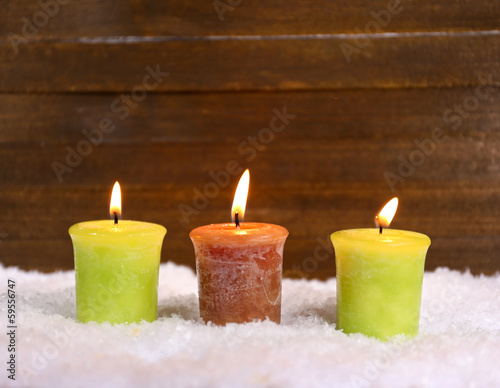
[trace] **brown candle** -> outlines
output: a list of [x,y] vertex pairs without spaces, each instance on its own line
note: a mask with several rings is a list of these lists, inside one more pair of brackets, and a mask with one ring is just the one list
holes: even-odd
[[281,226],[264,223],[243,223],[249,184],[249,173],[247,169],[241,178],[236,191],[231,213],[233,223],[202,226],[193,230],[190,235],[195,251],[199,293],[200,314],[204,321],[222,325],[230,322],[239,323],[267,319],[279,323],[281,319],[281,287],[283,250],[288,231]]
[[239,229],[233,224],[216,224],[204,226],[195,229],[189,234],[195,249],[199,291],[200,314],[204,321],[224,325],[229,322],[240,323],[267,319],[279,323],[281,318],[281,290],[283,250],[288,231],[281,226],[263,223],[241,223]]

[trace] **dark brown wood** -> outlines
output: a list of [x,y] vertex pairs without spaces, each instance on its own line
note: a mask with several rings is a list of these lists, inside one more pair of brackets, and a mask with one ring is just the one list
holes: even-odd
[[[426,270],[433,270],[438,267],[448,267],[452,269],[463,271],[468,269],[475,274],[493,274],[498,273],[499,269],[498,261],[491,260],[492,255],[500,249],[500,243],[498,238],[485,237],[469,238],[465,239],[461,237],[445,238],[437,237],[432,239],[432,244],[427,256],[426,265]],[[68,237],[64,239],[50,240],[0,240],[0,248],[6,259],[2,259],[2,265],[15,266],[25,269],[48,272],[56,270],[67,270],[73,268],[73,256],[71,242]],[[328,255],[324,251],[320,251],[320,260],[315,260],[314,253],[319,243],[315,240],[297,240],[291,239],[285,244],[284,265],[284,277],[294,277],[325,279],[335,275],[334,255]],[[191,243],[187,238],[183,240],[170,240],[167,233],[162,252],[162,262],[170,261],[189,266],[194,270],[195,260]],[[327,241],[328,236],[326,234],[322,240]]]
[[[9,33],[21,34],[26,19],[34,25],[33,32],[35,37],[55,38],[105,37],[114,36],[157,36],[244,35],[355,33],[365,31],[369,22],[377,21],[372,12],[378,14],[380,28],[384,31],[433,31],[482,30],[497,29],[500,18],[500,7],[496,1],[480,0],[472,1],[442,0],[425,3],[402,0],[398,6],[394,6],[398,2],[386,0],[363,1],[359,0],[294,0],[275,0],[271,2],[263,2],[255,0],[221,0],[219,4],[233,5],[220,17],[214,6],[214,1],[179,0],[159,1],[124,1],[115,2],[86,0],[78,1],[59,1],[65,5],[55,6],[56,0],[43,0],[42,3],[53,4],[49,12],[52,16],[45,21],[41,12],[47,13],[36,1],[18,0],[5,3],[0,16],[0,35],[5,36]],[[387,13],[389,9],[393,11],[388,19]]]
[[[392,138],[411,141],[430,137],[434,128],[439,127],[446,131],[448,136],[459,138],[467,137],[480,140],[487,136],[497,133],[500,128],[500,88],[471,87],[467,88],[430,88],[418,89],[358,90],[283,92],[152,94],[134,108],[130,108],[128,116],[122,119],[120,113],[112,113],[111,106],[121,94],[0,94],[0,145],[31,144],[43,151],[46,146],[59,145],[62,150],[53,158],[64,158],[64,145],[75,147],[78,142],[87,138],[81,132],[98,128],[102,118],[110,118],[116,126],[115,130],[103,136],[102,144],[205,144],[209,146],[216,143],[229,145],[228,152],[236,152],[237,145],[252,135],[256,136],[261,129],[267,127],[277,108],[281,113],[285,104],[290,114],[296,115],[282,132],[276,134],[276,142],[316,139],[334,142],[338,140],[359,139],[389,142]],[[471,106],[461,113],[464,101]],[[487,96],[480,100],[475,94]],[[455,130],[458,118],[462,122]]]
[[[333,256],[330,249],[329,236],[335,230],[360,227],[373,227],[373,215],[391,195],[385,187],[334,182],[319,189],[302,189],[285,187],[261,188],[258,183],[253,181],[246,221],[272,222],[287,227],[291,233],[286,245],[284,271],[289,276],[324,277],[333,275]],[[499,269],[500,265],[497,254],[500,242],[500,226],[498,226],[500,186],[454,184],[443,187],[437,183],[424,185],[413,183],[397,191],[401,204],[393,228],[415,230],[428,234],[433,241],[428,258],[428,270],[442,265],[457,269],[469,267],[475,272],[491,273]],[[67,188],[63,186],[58,189],[37,188],[4,190],[0,195],[0,206],[6,211],[0,224],[0,231],[6,234],[0,244],[5,255],[4,263],[12,265],[17,264],[27,267],[72,268],[71,246],[67,230],[74,223],[86,220],[108,218],[107,207],[109,188],[90,189],[82,187]],[[193,266],[192,246],[188,236],[190,230],[202,224],[229,221],[229,208],[235,181],[196,215],[191,216],[186,224],[178,207],[192,198],[192,188],[123,185],[125,218],[157,222],[167,227],[168,231],[163,252],[163,259]]]
[[[107,218],[110,191],[113,181],[119,179],[124,187],[124,217],[164,224],[168,230],[162,258],[193,266],[192,246],[188,238],[189,231],[200,224],[229,221],[229,209],[238,175],[232,175],[230,180],[199,214],[191,215],[187,224],[179,207],[182,203],[193,208],[194,189],[203,191],[213,180],[208,173],[223,171],[231,158],[251,169],[252,177],[247,220],[277,223],[289,229],[284,268],[286,275],[324,278],[334,274],[332,253],[323,259],[329,234],[338,229],[373,226],[373,216],[382,204],[394,195],[400,196],[401,206],[392,227],[420,231],[429,235],[433,242],[428,259],[428,270],[443,265],[459,269],[469,267],[475,272],[491,273],[500,268],[498,257],[500,201],[499,160],[499,88],[407,89],[248,93],[155,94],[148,97],[123,120],[109,113],[109,107],[118,95],[55,94],[1,95],[0,159],[3,165],[0,171],[1,246],[4,264],[43,269],[72,268],[71,245],[67,231],[72,224],[83,220]],[[81,130],[95,128],[103,117],[111,117],[118,129],[102,137],[102,141],[60,184],[51,166],[54,160],[65,164],[66,146],[76,148],[85,137]],[[387,170],[397,175],[401,156],[406,160],[419,148],[415,142],[427,142],[439,126],[447,137],[403,182],[397,182],[393,193],[384,175]],[[248,162],[249,154],[238,153],[238,146],[268,126],[275,107],[282,111],[285,104],[289,113],[297,116]],[[472,103],[477,98],[477,107],[465,111],[458,126],[456,106]],[[321,257],[314,256],[319,245]]]
[[[385,22],[390,1],[309,0],[261,2],[231,0],[233,6],[220,21],[212,1],[84,1],[61,4],[43,26],[33,26],[30,36],[22,36],[25,20],[43,20],[40,2],[19,1],[3,3],[0,24],[0,259],[3,264],[48,271],[73,268],[72,249],[67,228],[78,221],[107,218],[111,184],[118,179],[123,187],[125,218],[161,223],[168,229],[161,258],[194,267],[193,250],[188,231],[202,224],[229,221],[229,209],[240,168],[251,168],[251,187],[246,220],[277,223],[291,231],[285,247],[284,275],[324,279],[335,274],[329,235],[335,230],[373,226],[374,213],[393,196],[400,196],[401,205],[392,227],[423,232],[432,238],[426,269],[441,266],[490,274],[500,270],[500,65],[499,7],[498,2],[449,0],[423,4],[407,1]],[[212,190],[205,206],[193,202],[208,190]],[[67,157],[74,149],[86,154],[78,161]],[[217,189],[213,173],[225,182]],[[148,76],[148,95],[143,94],[144,80]],[[269,129],[286,121],[283,128],[274,132]],[[232,159],[231,173],[224,172]],[[57,0],[41,0],[53,6]],[[194,213],[186,216],[188,206]]]
[[[368,184],[383,182],[388,189],[386,172],[394,175],[394,188],[405,182],[396,183],[402,179],[418,183],[432,182],[444,185],[455,182],[474,183],[488,182],[494,184],[499,182],[497,149],[500,145],[500,135],[489,135],[487,146],[482,139],[449,139],[437,147],[431,158],[420,155],[415,160],[422,161],[422,166],[408,167],[410,173],[400,172],[401,159],[406,167],[413,150],[418,150],[413,141],[399,139],[374,143],[369,140],[344,140],[330,141],[312,140],[276,142],[260,151],[254,151],[255,159],[249,161],[251,154],[246,155],[238,153],[237,145],[232,147],[217,143],[208,147],[204,144],[143,144],[101,145],[69,172],[59,174],[63,182],[74,185],[108,184],[116,178],[128,183],[145,184],[152,183],[163,184],[174,183],[178,186],[190,186],[210,180],[209,173],[227,170],[227,163],[234,160],[236,168],[230,169],[241,173],[243,167],[251,167],[256,173],[261,175],[260,184],[265,186],[278,184],[282,187],[296,187],[300,185],[297,180],[321,187],[324,180],[353,183],[361,181]],[[17,186],[29,181],[31,185],[60,185],[53,166],[54,162],[66,165],[67,150],[61,145],[41,147],[37,145],[17,145],[0,149],[0,159],[5,160],[2,181]],[[265,172],[272,169],[273,173]]]
[[[374,226],[374,216],[381,206],[391,198],[392,194],[383,184],[363,185],[337,181],[319,188],[296,188],[283,186],[277,181],[274,187],[262,187],[254,173],[246,220],[281,224],[290,229],[292,239],[313,239],[338,229]],[[470,184],[456,183],[445,188],[435,184],[410,183],[395,192],[400,198],[401,205],[392,227],[402,229],[419,230],[432,236],[451,237],[460,235],[466,237],[500,236],[500,226],[496,220],[499,214],[498,198],[500,194],[500,185]],[[23,189],[15,188],[1,190],[0,203],[4,210],[0,229],[0,233],[6,233],[10,239],[54,239],[66,237],[69,226],[79,221],[95,219],[109,219],[109,200],[111,187],[91,189],[77,186],[69,188],[63,186],[58,189],[38,188]],[[169,238],[186,238],[191,229],[204,224],[230,221],[230,207],[237,179],[233,179],[230,185],[220,191],[220,195],[209,199],[206,206],[199,206],[197,212],[189,217],[186,224],[180,204],[192,205],[194,187],[173,186],[145,186],[122,184],[124,199],[124,218],[163,223],[169,230]],[[430,198],[430,193],[440,193]]]
[[[284,37],[214,40],[163,41],[140,43],[68,43],[37,41],[21,45],[16,55],[8,42],[0,43],[0,92],[100,92],[121,91],[130,93],[134,88],[139,95],[149,68],[156,69],[157,83],[150,76],[148,89],[154,92],[252,90],[288,90],[421,87],[447,87],[485,84],[498,85],[500,77],[500,52],[496,49],[500,44],[500,32],[471,35],[461,33],[438,35],[417,34],[389,36],[376,35],[369,37],[360,49],[353,37]],[[343,55],[347,46],[357,51],[347,56]]]

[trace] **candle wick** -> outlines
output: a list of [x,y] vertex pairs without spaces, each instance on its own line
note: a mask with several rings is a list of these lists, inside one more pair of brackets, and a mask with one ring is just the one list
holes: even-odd
[[379,235],[382,235],[383,229],[382,225],[379,221],[379,215],[375,216],[375,223],[377,227],[378,225],[379,231]]
[[114,224],[117,225],[118,223],[118,216],[117,212],[113,212],[114,214]]
[[240,229],[240,224],[238,216],[238,212],[235,212],[235,220],[236,228],[239,229]]

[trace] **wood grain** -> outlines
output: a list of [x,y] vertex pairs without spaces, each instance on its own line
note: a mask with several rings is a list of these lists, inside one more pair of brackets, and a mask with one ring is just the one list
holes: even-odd
[[[491,260],[492,255],[500,249],[500,243],[498,239],[489,237],[467,238],[459,237],[449,238],[433,237],[431,246],[426,259],[426,270],[430,271],[443,266],[462,271],[468,269],[475,274],[479,273],[492,275],[499,272],[498,260]],[[16,266],[24,269],[48,272],[59,270],[68,270],[73,268],[73,256],[71,242],[69,237],[64,239],[50,240],[8,240],[0,241],[0,247],[5,257],[2,261],[3,265],[10,266]],[[320,252],[321,260],[314,260],[314,253],[318,245],[317,240],[288,240],[285,246],[284,261],[284,277],[326,279],[335,275],[334,255],[326,256],[325,250]],[[195,260],[191,243],[188,239],[180,240],[170,240],[167,234],[162,251],[162,262],[170,261],[189,266],[194,270]],[[328,240],[326,234],[323,239]]]
[[158,82],[148,79],[148,90],[158,92],[269,90],[285,90],[436,87],[468,86],[481,84],[498,85],[500,77],[500,52],[496,49],[500,44],[500,31],[484,35],[449,34],[434,36],[374,36],[367,39],[365,47],[348,56],[349,64],[342,50],[345,44],[355,47],[356,42],[353,38],[337,37],[312,38],[304,37],[291,37],[262,39],[194,40],[133,43],[72,43],[37,41],[21,45],[17,56],[7,42],[0,43],[0,92],[122,92],[139,91],[150,68],[157,70]]
[[[442,128],[451,137],[468,137],[485,140],[485,136],[497,133],[500,128],[500,88],[480,87],[446,88],[317,91],[289,92],[257,92],[153,94],[129,110],[127,117],[123,118],[121,113],[112,113],[111,106],[121,94],[0,94],[0,146],[29,144],[43,148],[49,145],[76,146],[79,141],[86,139],[82,131],[96,129],[103,118],[110,118],[117,129],[103,136],[102,144],[212,144],[217,143],[230,145],[232,151],[251,135],[257,135],[262,128],[267,128],[276,108],[281,113],[285,105],[290,114],[296,115],[282,132],[276,134],[276,142],[315,139],[333,141],[341,139],[360,139],[378,141],[394,138],[411,141],[430,137],[434,128]],[[472,105],[461,114],[458,107],[463,106],[465,102]],[[487,96],[478,100],[476,93]],[[473,105],[475,97],[478,103]]]
[[[3,264],[48,271],[73,268],[72,249],[67,230],[72,224],[85,220],[107,218],[110,187],[116,179],[123,184],[125,218],[156,222],[168,227],[162,258],[194,267],[194,254],[188,231],[202,224],[228,221],[230,204],[240,168],[251,168],[252,179],[246,220],[281,224],[291,231],[285,247],[284,275],[324,279],[335,274],[329,235],[335,230],[372,226],[374,213],[392,196],[399,196],[401,205],[392,227],[426,233],[432,238],[426,269],[441,266],[490,274],[500,270],[500,60],[499,3],[488,1],[439,0],[427,4],[401,1],[401,11],[386,17],[390,1],[304,0],[263,2],[243,0],[219,18],[212,1],[115,1],[85,0],[59,5],[52,16],[21,39],[25,22],[42,17],[40,1],[0,1],[0,260]],[[66,157],[73,149],[85,154],[80,161]],[[71,165],[63,175],[54,173],[54,165]],[[104,123],[108,133],[100,135],[94,130]],[[286,124],[279,130],[268,129],[281,122]],[[210,197],[200,206],[201,193]],[[55,4],[55,0],[43,0],[43,4]],[[213,179],[224,180],[217,188]],[[185,215],[188,205],[194,214]]]
[[[321,188],[287,188],[280,190],[279,181],[275,187],[262,187],[258,181],[252,183],[246,221],[266,222],[283,224],[293,232],[291,237],[299,239],[314,238],[340,228],[370,227],[374,225],[373,217],[382,205],[391,197],[391,193],[382,185],[356,185],[343,182],[327,185]],[[470,185],[457,184],[440,187],[436,184],[425,185],[414,183],[398,190],[401,203],[397,218],[393,221],[393,227],[397,228],[421,230],[434,236],[451,237],[459,235],[475,237],[499,235],[500,227],[496,220],[499,214],[498,200],[500,195],[500,186]],[[52,189],[34,187],[30,189],[15,188],[2,190],[0,202],[4,210],[0,231],[9,235],[9,239],[53,239],[65,237],[69,226],[79,221],[93,219],[108,219],[110,187],[92,189],[79,187]],[[192,228],[205,224],[229,221],[230,208],[237,178],[217,196],[209,199],[208,203],[185,222],[179,204],[192,204],[193,188],[177,186],[174,192],[171,187],[122,184],[124,199],[124,217],[134,219],[161,223],[169,227],[169,237],[185,238]],[[439,194],[429,200],[430,193],[436,193],[439,189]],[[460,221],[467,216],[468,222]]]
[[[316,189],[283,189],[278,182],[274,188],[260,187],[256,181],[252,186],[247,215],[247,221],[268,222],[284,225],[291,232],[286,245],[284,271],[290,276],[333,276],[333,255],[324,248],[329,245],[328,237],[334,230],[373,226],[373,217],[379,208],[391,195],[385,187],[378,185],[335,184]],[[433,242],[428,257],[428,270],[442,265],[458,269],[468,267],[477,272],[494,272],[500,265],[497,253],[500,242],[499,210],[500,184],[493,189],[490,184],[465,186],[460,183],[444,186],[435,183],[425,185],[413,183],[397,191],[401,204],[393,228],[416,230],[429,235]],[[109,199],[109,188],[90,189],[83,187],[63,188],[7,189],[0,194],[0,208],[7,209],[0,224],[0,230],[8,236],[0,242],[8,264],[20,264],[25,267],[72,268],[72,251],[67,229],[74,223],[86,220],[107,218],[107,203]],[[162,256],[164,261],[169,260],[193,266],[192,246],[188,237],[189,231],[197,226],[217,222],[228,222],[229,208],[235,181],[196,215],[191,216],[186,224],[179,209],[181,203],[188,203],[193,188],[123,185],[125,218],[152,221],[166,226],[168,231]],[[319,254],[314,255],[319,246]]]
[[[0,35],[11,33],[21,34],[25,17],[31,22],[38,21],[33,32],[35,38],[64,38],[132,36],[191,36],[214,35],[259,35],[357,33],[359,28],[363,33],[368,22],[376,20],[370,12],[379,13],[393,8],[397,11],[380,23],[383,31],[444,31],[497,29],[500,18],[500,7],[497,1],[478,0],[474,1],[442,0],[425,3],[402,0],[399,6],[393,7],[397,2],[385,0],[364,1],[360,0],[305,0],[261,2],[256,0],[220,1],[226,4],[240,4],[223,13],[221,20],[214,6],[214,1],[174,0],[164,2],[151,0],[114,2],[89,0],[73,1],[59,1],[66,4],[53,8],[55,15],[46,22],[38,15],[42,10],[37,1],[3,1],[0,17]],[[54,3],[54,0],[45,0],[44,3]]]
[[[164,224],[168,231],[162,258],[193,266],[193,254],[188,232],[198,225],[227,221],[237,175],[231,175],[229,180],[199,213],[190,215],[187,224],[179,207],[183,204],[193,207],[194,190],[204,191],[213,180],[208,173],[224,171],[228,160],[235,159],[240,167],[249,167],[253,173],[247,220],[277,223],[290,229],[284,270],[286,275],[324,278],[334,274],[333,255],[320,260],[313,255],[321,239],[324,248],[330,233],[340,229],[372,226],[374,213],[393,195],[399,195],[402,204],[392,227],[420,231],[429,235],[433,242],[428,259],[428,270],[440,266],[490,273],[498,269],[500,181],[499,88],[490,88],[488,97],[479,101],[475,87],[444,89],[412,89],[313,91],[304,92],[155,94],[148,96],[124,121],[109,112],[110,104],[118,94],[54,94],[5,94],[1,96],[0,159],[0,209],[4,209],[0,223],[0,232],[7,235],[0,243],[4,263],[48,270],[72,267],[72,251],[67,229],[74,223],[85,220],[107,218],[110,187],[117,178],[123,185],[125,217]],[[117,126],[60,184],[51,166],[52,161],[64,162],[67,145],[75,150],[84,137],[81,130],[95,128],[103,117],[111,117]],[[398,174],[399,156],[407,159],[418,148],[415,142],[427,141],[438,126],[447,136],[412,174],[396,184],[393,193],[384,176],[386,170]],[[267,144],[260,144],[253,160],[238,152],[239,145],[268,127],[275,107],[281,111],[284,104],[295,118]],[[467,110],[457,127],[455,107],[471,100],[471,96],[478,100],[475,109]],[[453,110],[455,119],[446,123],[444,112]]]
[[[500,145],[500,136],[490,135],[488,146],[480,139],[448,140],[437,148],[431,157],[417,157],[422,164],[410,169],[408,173],[400,172],[400,158],[404,159],[407,166],[409,156],[416,148],[413,142],[393,140],[376,144],[370,141],[304,141],[300,144],[287,142],[275,143],[261,151],[255,151],[255,159],[248,161],[248,155],[238,154],[236,147],[230,148],[226,145],[215,144],[210,147],[196,144],[160,145],[102,145],[69,172],[60,174],[63,182],[74,185],[109,184],[113,176],[128,183],[146,184],[151,181],[162,185],[173,181],[177,185],[191,185],[209,180],[209,174],[226,170],[228,161],[235,161],[236,171],[244,167],[249,167],[262,176],[259,182],[263,185],[274,185],[278,176],[281,187],[293,187],[310,182],[314,185],[320,185],[326,179],[352,183],[360,181],[367,183],[384,182],[387,188],[385,173],[390,172],[404,180],[421,183],[430,182],[445,184],[460,181],[467,183],[479,183],[486,180],[495,185],[499,182],[497,149]],[[53,166],[54,161],[65,164],[66,150],[59,146],[26,146],[18,145],[0,149],[0,158],[5,161],[3,165],[2,184],[21,185],[25,182],[35,185],[58,185],[59,181]],[[270,168],[274,169],[272,174],[265,172]],[[33,159],[33,153],[38,153],[37,158]],[[360,147],[364,152],[361,158]]]

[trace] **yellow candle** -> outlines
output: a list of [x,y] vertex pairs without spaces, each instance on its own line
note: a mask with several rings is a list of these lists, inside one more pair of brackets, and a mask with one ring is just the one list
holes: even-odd
[[151,223],[134,221],[118,221],[119,210],[112,207],[111,211],[115,219],[84,222],[74,225],[68,230],[73,242],[75,266],[77,319],[82,322],[94,321],[98,322],[127,323],[144,321],[154,321],[157,317],[157,293],[161,246],[166,230],[163,226]]
[[401,230],[381,229],[384,225],[388,226],[392,215],[388,221],[378,216],[380,228],[343,230],[332,234],[331,239],[335,249],[337,277],[337,328],[347,333],[361,333],[384,340],[397,334],[404,334],[411,337],[418,334],[422,284],[426,254],[431,240],[424,234]]

